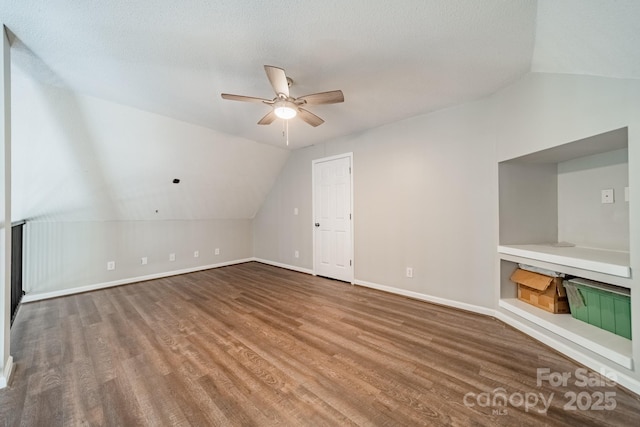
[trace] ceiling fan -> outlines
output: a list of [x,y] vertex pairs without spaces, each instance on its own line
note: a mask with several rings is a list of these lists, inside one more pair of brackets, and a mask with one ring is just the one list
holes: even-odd
[[272,99],[267,99],[222,93],[221,95],[223,99],[247,102],[262,103],[272,106],[272,110],[259,120],[258,124],[263,125],[271,124],[277,118],[281,118],[287,120],[297,116],[310,125],[315,127],[325,123],[323,119],[303,108],[302,106],[340,103],[344,101],[344,97],[341,90],[337,90],[306,95],[296,98],[290,96],[289,89],[293,81],[286,75],[284,70],[277,67],[265,65],[264,68],[268,78],[277,96]]

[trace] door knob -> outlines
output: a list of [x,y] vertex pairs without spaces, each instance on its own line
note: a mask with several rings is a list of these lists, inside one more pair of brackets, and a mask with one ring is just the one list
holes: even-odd
[[320,223],[315,223],[315,227],[319,227],[320,225]]

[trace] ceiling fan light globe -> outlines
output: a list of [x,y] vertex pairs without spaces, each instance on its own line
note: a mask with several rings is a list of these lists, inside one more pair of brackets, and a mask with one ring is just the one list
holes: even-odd
[[296,110],[289,107],[278,107],[274,109],[276,116],[277,116],[282,119],[289,119],[294,118],[297,114]]
[[278,102],[274,107],[274,112],[277,117],[287,120],[293,118],[297,115],[297,108],[292,102],[286,101],[284,102]]

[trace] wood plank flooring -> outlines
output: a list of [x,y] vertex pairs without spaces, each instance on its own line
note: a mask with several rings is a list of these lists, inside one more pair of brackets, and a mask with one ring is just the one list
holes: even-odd
[[[12,329],[12,352],[16,366],[9,388],[0,391],[0,426],[306,426],[532,425],[639,425],[640,397],[614,385],[580,387],[575,375],[579,365],[494,319],[257,263],[233,266],[22,305]],[[537,386],[537,368],[548,369],[552,379],[565,372],[572,375],[565,385],[554,386],[548,380]],[[574,393],[574,410],[565,407]],[[552,402],[546,413],[542,399]]]

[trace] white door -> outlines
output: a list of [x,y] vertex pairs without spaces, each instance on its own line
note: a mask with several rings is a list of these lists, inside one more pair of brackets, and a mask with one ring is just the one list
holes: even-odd
[[353,283],[352,240],[352,185],[351,166],[352,154],[347,154],[313,161],[314,243],[314,274],[349,282]]

